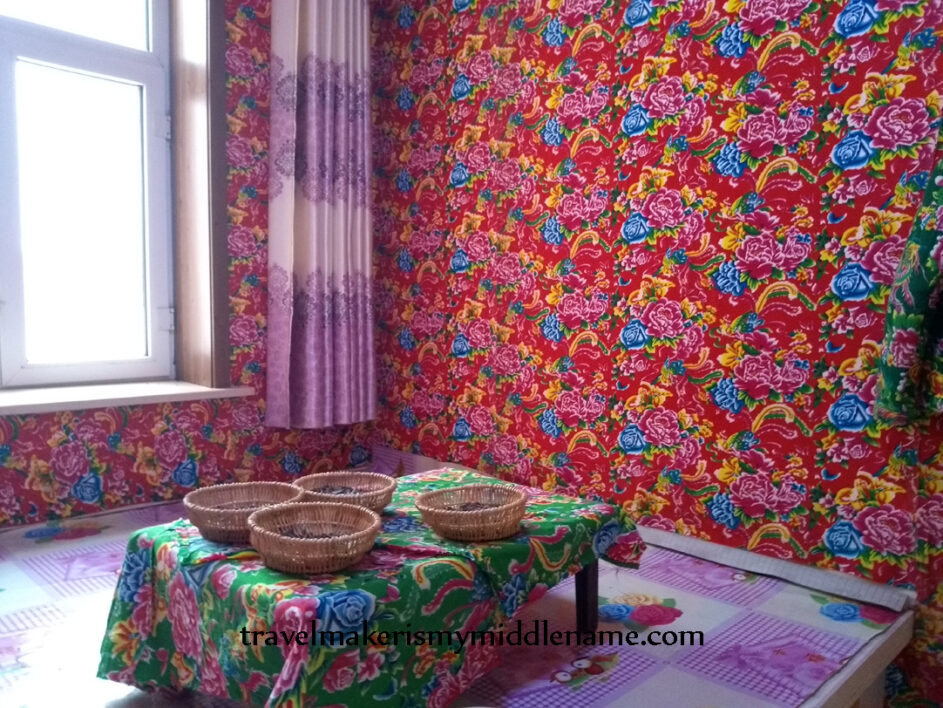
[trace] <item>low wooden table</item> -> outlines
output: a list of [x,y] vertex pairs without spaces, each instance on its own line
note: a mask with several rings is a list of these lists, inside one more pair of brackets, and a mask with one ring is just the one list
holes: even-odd
[[496,664],[498,634],[476,634],[497,629],[523,606],[567,576],[576,573],[578,630],[595,630],[597,603],[597,558],[604,555],[619,565],[634,566],[644,546],[632,523],[618,507],[529,489],[527,512],[519,535],[493,543],[462,543],[440,539],[423,522],[412,502],[419,493],[444,486],[499,481],[468,471],[442,469],[401,478],[392,503],[383,514],[383,528],[372,551],[358,565],[336,574],[306,577],[288,575],[266,568],[252,548],[209,543],[185,520],[137,531],[130,540],[103,642],[99,676],[145,688],[189,689],[259,705],[299,707],[307,703],[356,706],[371,705],[394,695],[420,705],[446,705]]

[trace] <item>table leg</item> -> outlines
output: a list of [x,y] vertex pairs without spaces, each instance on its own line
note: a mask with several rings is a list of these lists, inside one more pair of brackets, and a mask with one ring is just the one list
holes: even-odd
[[598,561],[593,561],[578,572],[575,577],[576,597],[577,631],[581,633],[586,632],[593,632],[597,629],[598,617]]

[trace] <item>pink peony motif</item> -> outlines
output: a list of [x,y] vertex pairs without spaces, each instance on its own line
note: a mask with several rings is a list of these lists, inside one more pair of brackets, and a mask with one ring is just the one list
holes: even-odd
[[892,150],[902,147],[916,144],[926,138],[930,129],[930,118],[924,101],[919,99],[896,97],[888,104],[876,106],[863,129],[866,134],[871,137],[872,145],[877,148]]
[[772,275],[773,270],[779,266],[779,245],[772,234],[768,233],[746,237],[735,252],[738,268],[754,280],[762,280]]
[[815,120],[811,111],[807,111],[808,115],[805,113],[800,113],[798,107],[793,106],[786,117],[782,124],[782,145],[786,147],[794,145],[809,132]]
[[493,79],[491,85],[494,92],[499,98],[508,98],[521,88],[522,82],[521,70],[519,64],[510,64],[497,71]]
[[323,685],[326,691],[331,693],[347,689],[351,686],[355,677],[355,668],[358,662],[359,656],[359,649],[343,653],[332,662],[325,675],[323,681]]
[[497,376],[509,376],[517,373],[520,369],[520,358],[516,346],[509,344],[501,346],[494,350],[490,358],[491,366]]
[[654,626],[660,626],[670,624],[684,613],[676,607],[669,607],[662,605],[653,605],[642,605],[634,608],[628,618],[631,621],[647,627]]
[[781,395],[789,395],[793,394],[806,384],[809,374],[809,369],[800,364],[798,360],[794,358],[788,358],[780,369],[777,390]]
[[788,23],[800,16],[805,7],[809,4],[809,0],[747,0],[746,4],[740,9],[740,24],[743,29],[758,37],[762,37],[772,32],[775,28],[777,22],[782,21]]
[[559,15],[563,23],[570,27],[578,27],[583,21],[585,16],[595,16],[600,12],[604,4],[605,0],[565,0],[559,9]]
[[254,318],[248,315],[238,315],[231,320],[229,331],[229,336],[231,344],[238,346],[246,346],[253,343],[259,339],[259,331]]
[[474,434],[483,437],[491,435],[494,432],[495,428],[491,412],[486,407],[478,405],[471,409],[468,414],[467,419]]
[[490,448],[491,453],[495,463],[499,465],[509,465],[517,462],[519,451],[516,439],[513,435],[504,434],[493,438]]
[[438,394],[432,395],[424,390],[418,390],[414,395],[411,402],[413,409],[420,417],[425,418],[432,417],[441,413],[445,406],[442,396]]
[[684,218],[684,205],[680,193],[673,189],[663,189],[648,197],[642,207],[641,212],[654,229],[668,229],[681,224]]
[[580,422],[584,420],[584,400],[579,391],[573,390],[563,390],[554,401],[554,409],[563,424],[572,428],[578,426]]
[[200,660],[203,647],[201,625],[201,619],[195,595],[186,583],[182,573],[175,573],[168,586],[167,615],[171,624],[172,637],[175,648],[183,654]]
[[131,614],[131,620],[142,638],[146,638],[150,635],[153,628],[153,590],[151,584],[145,583],[137,591],[134,598],[134,608]]
[[489,236],[484,232],[477,232],[466,240],[464,249],[470,260],[476,262],[484,260],[491,256],[492,248]]
[[228,694],[226,684],[226,679],[222,671],[219,660],[219,653],[215,646],[209,641],[202,668],[200,687],[200,692],[209,695],[227,698]]
[[795,480],[790,475],[786,475],[783,479],[781,485],[777,490],[771,502],[770,508],[776,513],[782,515],[788,514],[803,505],[805,501],[805,495],[799,490],[795,488],[796,484]]
[[82,443],[73,441],[54,448],[50,454],[50,461],[53,470],[61,481],[71,484],[88,473],[90,468],[90,464],[85,447]]
[[681,335],[684,331],[684,315],[680,304],[671,300],[660,300],[648,306],[640,318],[651,336],[660,339],[672,339]]
[[435,252],[442,245],[442,237],[441,232],[425,230],[418,230],[413,232],[409,240],[408,247],[411,253],[418,259],[424,258]]
[[852,523],[861,532],[864,543],[878,553],[905,556],[911,554],[916,547],[913,518],[905,511],[886,504],[879,507],[868,507],[859,512]]
[[596,291],[591,294],[584,302],[583,307],[583,317],[587,322],[592,323],[598,321],[606,312],[608,301],[605,295]]
[[489,269],[489,274],[494,283],[498,285],[509,285],[519,280],[522,275],[520,260],[518,254],[503,254],[494,260]]
[[494,190],[500,192],[506,192],[514,189],[521,183],[521,173],[520,168],[516,160],[509,159],[499,161],[493,165],[489,173],[488,180],[489,186]]
[[477,142],[466,153],[463,161],[467,168],[473,173],[479,173],[484,171],[490,166],[492,159],[492,155],[487,142]]
[[862,265],[871,273],[873,281],[888,285],[892,284],[904,249],[904,239],[898,235],[892,237],[885,241],[874,241],[868,248],[862,260]]
[[169,470],[173,470],[188,457],[189,449],[186,439],[180,431],[176,430],[170,430],[157,437],[154,447],[157,459],[161,466]]
[[[411,152],[407,164],[410,170],[414,174],[419,174],[428,172],[438,165],[441,160],[441,152],[433,147],[426,149],[419,147],[414,147]],[[467,160],[464,164],[468,165]],[[475,145],[481,145],[480,143]]]
[[581,325],[584,319],[584,308],[586,301],[585,297],[577,293],[566,293],[557,304],[557,315],[563,325],[569,329],[576,329]]
[[681,78],[677,76],[669,76],[662,79],[648,88],[642,102],[652,118],[662,118],[679,113],[685,108],[685,91]]
[[594,393],[584,400],[583,407],[583,418],[588,422],[593,422],[602,416],[606,410],[606,401],[605,397],[598,393]]
[[660,514],[656,514],[652,516],[642,518],[637,522],[643,526],[671,532],[676,532],[676,526],[674,521]]
[[571,193],[563,196],[557,206],[557,217],[560,223],[566,228],[571,231],[578,229],[582,224],[585,218],[586,208],[585,200],[582,195],[575,193]]
[[256,70],[252,55],[249,50],[244,47],[234,44],[230,44],[227,48],[225,54],[225,63],[227,71],[230,75],[238,77],[246,77],[254,74]]
[[477,319],[470,324],[465,331],[467,337],[472,348],[477,349],[486,349],[493,343],[494,339],[491,329],[490,323],[481,319]]
[[577,91],[564,96],[557,109],[557,117],[560,123],[568,130],[574,130],[581,126],[584,120],[593,120],[605,106],[607,101],[607,95],[599,91],[595,91],[589,95]]
[[493,60],[490,53],[486,51],[479,51],[469,62],[466,68],[465,72],[469,79],[474,83],[482,83],[488,80],[491,76],[493,72]]
[[664,448],[673,447],[681,441],[681,434],[678,416],[675,411],[668,409],[648,409],[642,415],[638,425],[643,431],[646,440],[654,446]]
[[773,390],[777,390],[780,383],[780,372],[771,355],[767,353],[756,355],[747,355],[735,366],[734,371],[737,387],[755,400],[761,400],[767,398]]
[[251,403],[241,403],[234,406],[232,416],[234,430],[243,431],[256,429],[261,424],[261,418],[258,407]]
[[918,362],[918,352],[921,342],[921,338],[920,333],[915,330],[909,329],[895,329],[890,348],[890,357],[892,365],[899,368],[909,368]]
[[916,512],[917,538],[925,541],[931,546],[938,548],[943,546],[943,494],[937,493],[925,500]]
[[230,230],[227,241],[229,252],[232,257],[241,258],[250,257],[256,253],[258,249],[258,243],[250,229],[243,226],[235,226]]
[[774,147],[783,142],[783,133],[782,124],[779,118],[773,110],[766,110],[761,113],[751,115],[739,129],[737,133],[741,150],[758,159],[765,157],[772,153]]
[[787,232],[785,241],[780,248],[778,263],[778,267],[784,271],[789,271],[797,269],[802,262],[805,261],[811,252],[811,239],[803,235],[794,227],[790,227]]
[[677,242],[678,248],[685,249],[700,242],[705,229],[705,219],[703,213],[696,210],[687,215],[678,232],[677,237]]
[[704,99],[700,97],[695,97],[686,102],[685,110],[680,119],[679,128],[682,134],[696,135],[701,131],[706,115],[706,105]]
[[211,583],[216,594],[221,599],[227,599],[230,593],[232,584],[236,577],[236,573],[232,566],[226,565],[222,565],[214,571],[211,577]]
[[226,147],[227,161],[230,167],[242,169],[254,167],[257,157],[251,143],[247,138],[237,135],[233,135],[228,138]]
[[730,493],[731,501],[743,511],[747,516],[760,519],[776,500],[777,490],[773,487],[769,475],[765,473],[756,474],[744,474],[737,478],[730,486]]

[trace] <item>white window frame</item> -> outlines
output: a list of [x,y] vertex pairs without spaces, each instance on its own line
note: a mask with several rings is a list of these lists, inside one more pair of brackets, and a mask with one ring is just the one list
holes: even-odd
[[[150,51],[134,49],[7,17],[0,17],[0,193],[5,195],[0,201],[0,388],[30,387],[84,383],[174,379],[173,272],[170,117],[169,7],[167,0],[149,0]],[[25,317],[19,219],[14,71],[19,58],[142,86],[143,115],[146,282],[147,356],[139,359],[68,364],[29,364],[25,350]],[[107,208],[107,195],[101,195],[102,208]]]

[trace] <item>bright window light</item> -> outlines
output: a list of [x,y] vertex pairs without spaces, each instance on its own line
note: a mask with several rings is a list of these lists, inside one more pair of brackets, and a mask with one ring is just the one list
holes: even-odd
[[148,13],[148,0],[0,0],[0,14],[9,17],[136,49],[149,50]]

